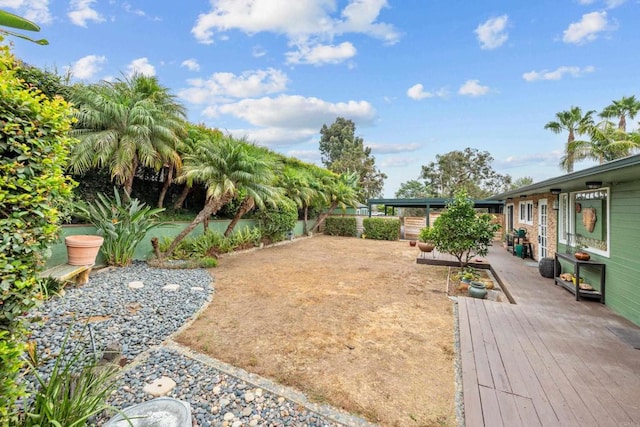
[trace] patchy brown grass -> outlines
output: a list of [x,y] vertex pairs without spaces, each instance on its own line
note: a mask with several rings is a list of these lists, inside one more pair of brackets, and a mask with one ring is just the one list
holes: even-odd
[[303,391],[309,398],[339,407],[386,426],[455,426],[454,393],[454,357],[452,304],[446,293],[446,267],[418,265],[415,261],[420,252],[405,242],[388,242],[324,236],[317,237],[250,253],[222,258],[218,268],[211,270],[215,278],[216,293],[210,306],[194,324],[179,337],[178,341],[222,361]]

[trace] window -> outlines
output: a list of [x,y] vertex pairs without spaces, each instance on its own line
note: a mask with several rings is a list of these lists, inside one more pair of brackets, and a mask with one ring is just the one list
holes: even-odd
[[533,202],[531,201],[519,202],[519,222],[526,224],[533,225]]
[[609,187],[595,190],[588,190],[561,195],[558,214],[558,222],[559,242],[574,249],[578,246],[584,247],[587,251],[604,256],[609,256],[609,238],[610,234],[609,219]]
[[560,243],[564,244],[568,244],[569,222],[569,194],[561,194],[559,197],[558,220],[558,238]]

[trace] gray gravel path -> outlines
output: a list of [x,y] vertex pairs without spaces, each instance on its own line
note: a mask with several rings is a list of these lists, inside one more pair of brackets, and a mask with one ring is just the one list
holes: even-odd
[[[214,295],[212,280],[206,270],[157,269],[138,262],[129,267],[106,270],[92,275],[89,283],[79,288],[69,288],[63,297],[50,299],[28,316],[39,321],[33,324],[32,335],[40,354],[57,355],[71,324],[73,340],[82,341],[89,348],[94,347],[100,355],[109,344],[118,344],[128,363],[123,370],[118,390],[111,398],[110,402],[119,409],[154,398],[143,391],[144,386],[163,376],[171,378],[177,385],[167,396],[190,402],[195,425],[239,427],[244,426],[368,426],[367,422],[329,407],[312,403],[302,394],[222,363],[194,353],[173,343],[169,338],[196,317]],[[41,369],[45,375],[55,361],[52,357]]]

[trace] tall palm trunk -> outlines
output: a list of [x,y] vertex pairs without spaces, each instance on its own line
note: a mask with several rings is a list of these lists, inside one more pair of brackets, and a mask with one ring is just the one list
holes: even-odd
[[330,207],[328,211],[320,215],[317,223],[314,227],[313,230],[319,230],[320,226],[326,219],[335,209],[338,205],[338,202],[333,202]]
[[185,184],[181,193],[179,197],[174,204],[173,208],[174,210],[181,209],[189,193],[190,193],[191,187],[186,184]]
[[127,195],[127,196],[131,196],[132,189],[134,178],[136,174],[139,163],[137,155],[134,155],[132,161],[132,167],[131,172],[127,177],[125,181],[124,188],[124,190]]
[[574,130],[569,128],[569,133],[567,142],[566,157],[567,155],[566,165],[566,169],[568,173],[573,172],[575,160],[574,161],[575,153],[571,147],[572,144],[575,139]]
[[306,235],[307,235],[309,231],[308,228],[308,205],[305,204],[303,209],[304,213],[303,218],[303,234]]
[[225,232],[224,231],[224,236],[227,237],[232,233],[235,227],[241,218],[248,212],[252,210],[255,206],[255,202],[254,198],[250,196],[246,196],[242,202],[235,215],[231,222],[229,224]]
[[158,199],[157,206],[159,208],[163,208],[164,199],[169,188],[172,182],[173,172],[174,171],[173,164],[169,164],[167,175],[164,182]]
[[226,193],[219,199],[209,199],[202,210],[198,214],[194,220],[180,233],[175,238],[171,243],[165,252],[161,254],[161,259],[172,254],[172,253],[180,242],[201,223],[217,212],[225,205],[231,201],[232,197],[231,193]]

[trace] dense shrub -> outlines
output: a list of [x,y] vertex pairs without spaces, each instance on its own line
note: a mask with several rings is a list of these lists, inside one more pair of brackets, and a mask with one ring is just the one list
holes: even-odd
[[263,237],[267,238],[274,242],[283,240],[289,231],[293,230],[297,222],[298,215],[298,211],[295,203],[289,199],[283,198],[278,203],[277,207],[266,206],[258,212],[257,217],[262,231]]
[[16,381],[20,362],[16,357],[23,347],[22,327],[18,319],[20,315],[31,308],[38,300],[37,271],[41,269],[49,246],[57,239],[61,217],[68,211],[74,182],[64,174],[72,139],[67,136],[71,126],[71,108],[62,98],[56,97],[50,99],[38,89],[27,85],[16,76],[16,61],[7,46],[0,46],[0,267],[0,329],[2,335],[0,345],[0,425],[6,424],[12,405],[20,391]]
[[325,222],[325,226],[324,233],[329,235],[340,236],[348,236],[353,237],[357,236],[357,222],[355,217],[328,217]]
[[399,219],[383,218],[365,218],[363,221],[364,231],[363,233],[367,239],[382,240],[398,240],[400,235],[400,229],[401,225]]

